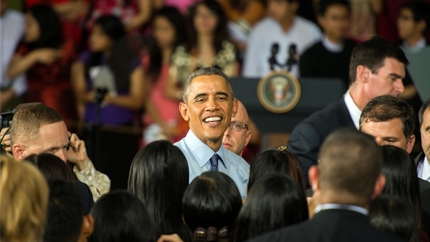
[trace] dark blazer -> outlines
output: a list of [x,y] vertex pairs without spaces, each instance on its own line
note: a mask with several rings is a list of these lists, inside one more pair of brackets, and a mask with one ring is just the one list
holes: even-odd
[[399,242],[404,240],[382,232],[378,230],[370,224],[368,217],[360,213],[352,211],[340,209],[330,209],[317,212],[312,219],[297,225],[289,226],[255,238],[249,241],[251,242],[280,241],[294,242],[298,241],[303,242],[369,242],[375,241],[380,242]]
[[[421,203],[421,218],[423,227],[422,229],[428,234],[426,235],[430,235],[430,182],[427,181],[420,178],[418,178],[419,180],[420,191]],[[421,152],[415,159],[415,164],[417,167],[418,163],[423,162],[425,156],[423,152]]]
[[333,131],[341,127],[354,126],[352,119],[344,101],[343,97],[339,100],[330,104],[323,109],[314,113],[304,120],[294,128],[287,144],[288,151],[296,155],[297,158],[301,165],[307,186],[309,189],[308,169],[317,163],[319,150],[325,138]]

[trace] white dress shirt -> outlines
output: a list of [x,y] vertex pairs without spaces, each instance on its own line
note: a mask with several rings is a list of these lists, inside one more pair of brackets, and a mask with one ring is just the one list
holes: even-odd
[[243,199],[246,198],[246,189],[248,184],[250,168],[249,164],[241,157],[224,148],[222,144],[219,150],[215,152],[198,138],[190,129],[185,138],[174,144],[176,146],[181,149],[187,160],[189,168],[189,182],[191,183],[194,178],[206,171],[210,171],[210,159],[215,153],[219,155],[223,161],[218,164],[219,172],[223,172],[232,178],[236,184]]
[[[285,64],[289,56],[288,52],[291,44],[295,44],[298,55],[303,54],[305,50],[317,42],[321,40],[322,36],[321,32],[315,24],[303,18],[296,16],[290,30],[286,34],[280,24],[280,23],[270,17],[266,17],[255,25],[249,37],[247,44],[247,48],[244,59],[243,77],[261,78],[270,72],[270,65],[268,60],[271,56],[272,45],[275,43],[279,44],[278,52],[276,58],[279,63]],[[298,63],[291,68],[291,73],[297,77],[299,77],[299,72]],[[280,68],[275,66],[274,69],[278,69]]]
[[325,37],[321,40],[322,45],[329,51],[333,53],[341,53],[343,51],[344,47],[344,43],[342,41],[340,44],[331,42],[332,41],[328,40],[327,36],[323,36]]
[[421,37],[420,40],[413,45],[411,46],[408,45],[406,41],[404,41],[402,42],[402,46],[407,50],[413,52],[419,52],[422,48],[426,47],[426,41],[424,37]]
[[341,204],[327,203],[328,204],[317,205],[314,210],[314,212],[315,214],[319,212],[324,210],[335,209],[339,209],[348,210],[360,213],[366,216],[368,215],[368,211],[365,208],[353,205],[345,205]]
[[422,179],[430,182],[430,165],[428,160],[426,156],[425,156],[423,161],[419,161],[417,165],[417,176]]
[[352,98],[348,90],[344,96],[344,100],[349,113],[354,124],[354,125],[358,130],[359,128],[359,121],[361,114],[361,110],[357,107]]

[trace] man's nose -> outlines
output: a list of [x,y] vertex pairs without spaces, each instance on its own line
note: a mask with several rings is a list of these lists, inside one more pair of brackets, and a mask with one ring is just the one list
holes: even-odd
[[218,102],[217,102],[216,98],[209,98],[208,102],[207,103],[206,109],[210,111],[212,111],[216,110],[218,106]]
[[395,88],[396,91],[401,94],[404,93],[405,89],[404,85],[403,84],[402,80],[400,80],[396,82],[395,85],[396,85]]
[[67,155],[66,150],[65,152],[62,148],[56,155],[65,162],[67,161]]

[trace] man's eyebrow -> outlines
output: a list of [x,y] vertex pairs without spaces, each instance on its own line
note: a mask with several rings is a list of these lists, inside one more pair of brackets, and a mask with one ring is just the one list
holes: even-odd
[[401,79],[405,78],[395,73],[390,73],[389,76],[392,77],[393,77],[397,79]]
[[197,94],[194,98],[194,100],[199,98],[202,97],[208,96],[208,94],[206,93],[199,93],[201,94]]
[[223,95],[227,97],[229,97],[229,95],[225,92],[216,92],[216,95]]
[[388,136],[384,136],[383,139],[386,140],[390,139],[399,140],[399,138],[398,137]]

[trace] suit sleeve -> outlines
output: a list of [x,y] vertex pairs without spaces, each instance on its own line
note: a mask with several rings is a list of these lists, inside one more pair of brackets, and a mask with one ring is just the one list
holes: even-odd
[[288,151],[295,154],[301,166],[306,183],[308,188],[310,187],[308,173],[309,168],[313,165],[317,165],[318,155],[319,149],[322,142],[318,130],[311,123],[303,122],[295,127],[287,144]]

